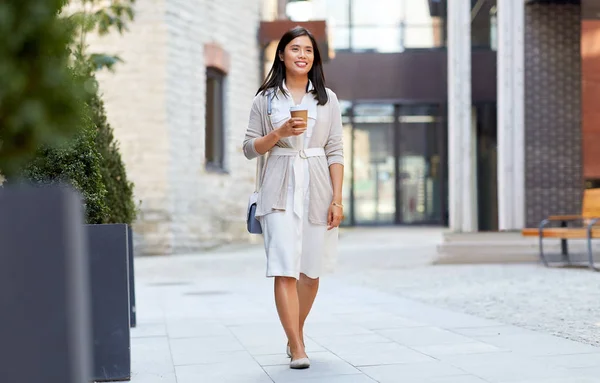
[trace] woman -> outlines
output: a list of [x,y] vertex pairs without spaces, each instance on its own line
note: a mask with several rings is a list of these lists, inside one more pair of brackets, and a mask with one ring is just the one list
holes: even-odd
[[[343,152],[341,114],[337,97],[325,84],[321,58],[315,39],[309,31],[301,27],[297,27],[284,34],[278,45],[275,59],[268,75],[254,99],[243,147],[245,156],[250,159],[269,153],[258,195],[256,215],[262,227],[267,258],[267,277],[274,277],[275,302],[280,319],[288,339],[288,353],[291,368],[308,368],[310,364],[304,345],[304,325],[318,291],[320,275],[333,263],[337,249],[338,227],[343,217],[342,194],[343,170]],[[291,118],[290,107],[299,106],[308,110],[307,124],[302,118]]]

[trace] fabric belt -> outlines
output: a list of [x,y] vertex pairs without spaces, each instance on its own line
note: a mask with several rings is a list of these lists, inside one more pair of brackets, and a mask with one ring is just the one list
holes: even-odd
[[310,148],[298,150],[299,149],[275,147],[270,150],[270,156],[285,156],[296,157],[293,162],[294,180],[295,184],[294,195],[294,211],[297,216],[302,219],[304,212],[303,206],[305,197],[304,189],[305,171],[305,166],[302,162],[310,157],[324,157],[325,153],[324,148]]
[[269,151],[270,155],[277,156],[297,156],[302,159],[306,159],[310,157],[316,157],[325,156],[325,152],[324,148],[310,148],[299,150],[291,148],[274,147]]

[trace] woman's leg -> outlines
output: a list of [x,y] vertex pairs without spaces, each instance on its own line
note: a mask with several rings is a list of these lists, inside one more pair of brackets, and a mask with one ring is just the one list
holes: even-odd
[[293,360],[306,357],[299,331],[299,301],[295,278],[289,277],[275,277],[274,287],[275,293],[275,300],[277,309],[282,325],[287,336],[291,351]]
[[299,335],[303,345],[304,345],[304,335],[303,331],[305,322],[310,312],[318,291],[319,285],[319,278],[314,279],[309,277],[302,273],[301,272],[300,278],[297,284],[297,289],[299,301]]

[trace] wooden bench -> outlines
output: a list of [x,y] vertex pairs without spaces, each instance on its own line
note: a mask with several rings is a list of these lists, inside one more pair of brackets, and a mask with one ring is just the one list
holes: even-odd
[[[540,257],[545,266],[549,266],[544,253],[543,244],[544,238],[555,238],[561,240],[561,255],[566,262],[569,262],[568,246],[567,241],[570,239],[586,239],[589,262],[589,267],[594,270],[598,271],[594,265],[594,261],[592,247],[592,239],[600,238],[600,188],[595,189],[586,189],[583,196],[582,211],[581,215],[567,215],[551,216],[543,220],[537,228],[526,228],[522,230],[522,236],[534,236],[539,238],[539,247]],[[574,222],[579,223],[579,227],[569,227],[568,222]],[[548,227],[553,223],[560,223],[560,227]]]

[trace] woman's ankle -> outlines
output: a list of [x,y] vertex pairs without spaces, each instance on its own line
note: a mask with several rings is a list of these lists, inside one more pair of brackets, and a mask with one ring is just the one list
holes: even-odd
[[304,347],[300,347],[295,349],[291,347],[290,350],[292,357],[293,360],[301,358],[307,357]]
[[[305,341],[303,336],[302,334],[300,335],[301,343],[301,344],[303,348],[307,347],[305,345]],[[290,346],[290,342],[288,339],[287,344],[287,346]]]

